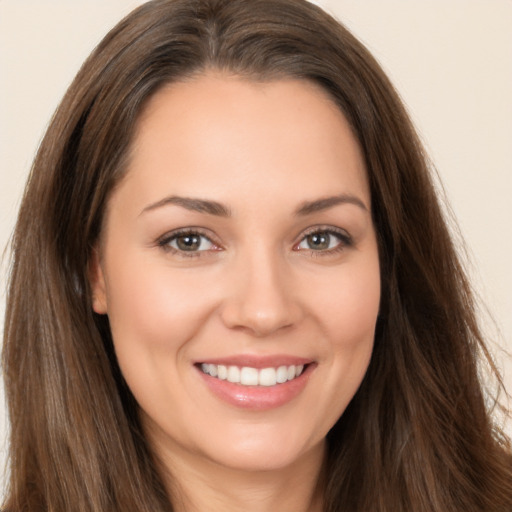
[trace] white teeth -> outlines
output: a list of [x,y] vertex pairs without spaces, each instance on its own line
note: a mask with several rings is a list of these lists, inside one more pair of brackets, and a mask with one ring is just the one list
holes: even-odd
[[253,386],[258,385],[258,370],[254,368],[248,367],[242,367],[240,374],[240,384],[248,386]]
[[260,369],[258,383],[262,386],[272,386],[276,384],[277,382],[277,373],[275,369],[273,368],[265,368],[261,370]]
[[304,365],[298,365],[282,366],[275,368],[271,367],[260,369],[249,367],[243,367],[209,364],[203,363],[200,368],[204,373],[222,380],[226,380],[232,383],[238,383],[245,386],[264,386],[268,387],[287,382],[301,375],[304,369]]
[[276,379],[278,383],[283,383],[287,381],[288,379],[288,370],[286,366],[280,366],[277,370],[277,377]]
[[230,366],[228,367],[227,376],[227,380],[230,382],[235,383],[239,383],[240,381],[240,370],[238,367],[234,366]]
[[218,368],[218,378],[222,380],[226,380],[227,379],[228,371],[227,367],[223,365],[219,365]]

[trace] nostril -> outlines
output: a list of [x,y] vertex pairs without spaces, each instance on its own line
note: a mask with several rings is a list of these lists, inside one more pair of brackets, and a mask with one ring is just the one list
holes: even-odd
[[285,304],[275,307],[268,307],[242,301],[238,302],[233,301],[229,304],[226,304],[222,311],[221,316],[224,324],[229,328],[250,333],[255,336],[260,337],[267,336],[273,333],[293,328],[299,319],[298,308],[291,304]]
[[285,329],[289,329],[297,323],[301,316],[301,309],[297,298],[297,294],[293,292],[286,268],[275,259],[275,255],[268,250],[264,252],[260,250],[247,255],[250,260],[245,259],[235,271],[225,289],[226,294],[219,310],[224,325],[229,328],[245,332],[257,337],[263,337]]

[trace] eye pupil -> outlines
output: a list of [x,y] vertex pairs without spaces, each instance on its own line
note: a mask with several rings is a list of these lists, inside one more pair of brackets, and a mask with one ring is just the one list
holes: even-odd
[[192,234],[188,234],[177,237],[176,242],[179,249],[185,251],[193,251],[199,248],[201,243],[201,239],[199,235]]
[[307,242],[310,249],[318,250],[329,249],[330,238],[329,234],[325,233],[314,233],[307,236]]

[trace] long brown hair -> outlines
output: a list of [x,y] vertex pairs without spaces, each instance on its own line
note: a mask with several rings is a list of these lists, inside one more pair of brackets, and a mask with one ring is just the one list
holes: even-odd
[[87,263],[101,230],[103,215],[110,194],[123,175],[137,118],[148,99],[164,85],[213,67],[258,81],[290,77],[312,81],[322,86],[334,99],[352,127],[364,154],[371,190],[373,218],[378,236],[382,278],[382,305],[370,367],[357,394],[329,434],[325,510],[391,512],[503,511],[512,509],[512,476],[510,446],[492,423],[480,382],[478,361],[483,358],[493,367],[476,321],[471,290],[457,256],[436,196],[426,157],[397,94],[372,56],[346,29],[320,9],[302,0],[154,0],[141,6],[120,23],[103,40],[82,67],[53,118],[33,164],[12,242],[13,255],[6,313],[3,361],[10,421],[10,482],[4,507],[7,511],[152,512],[172,510],[172,505],[140,427],[136,404],[119,371],[106,318],[92,312]]

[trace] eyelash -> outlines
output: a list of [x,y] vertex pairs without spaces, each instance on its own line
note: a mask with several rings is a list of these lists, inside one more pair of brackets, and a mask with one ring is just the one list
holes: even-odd
[[[157,245],[166,252],[169,252],[178,256],[187,258],[192,257],[204,257],[206,252],[222,250],[222,247],[214,241],[209,233],[199,228],[183,228],[167,234],[157,240]],[[316,226],[307,230],[302,236],[299,242],[294,245],[294,250],[299,251],[307,251],[311,256],[318,257],[334,255],[352,246],[353,246],[353,239],[346,231],[330,227]],[[316,235],[323,235],[334,236],[339,242],[334,247],[323,250],[307,249],[300,249],[299,247],[309,236]],[[213,247],[205,250],[198,250],[188,251],[173,247],[170,244],[182,236],[199,237],[208,241]]]
[[328,226],[315,226],[308,229],[302,236],[299,242],[295,244],[294,249],[299,247],[309,236],[316,235],[324,235],[333,236],[338,239],[338,243],[334,247],[323,250],[303,249],[304,251],[308,251],[311,256],[316,257],[326,257],[334,255],[343,251],[353,246],[354,243],[352,238],[346,231]]
[[[187,258],[204,256],[204,254],[212,250],[217,251],[221,249],[221,246],[212,240],[212,236],[210,234],[199,228],[183,228],[169,233],[157,240],[157,245],[166,252],[169,252],[178,256]],[[170,245],[174,241],[182,236],[196,236],[202,239],[206,239],[214,247],[210,249],[198,251],[191,251],[181,250]]]

